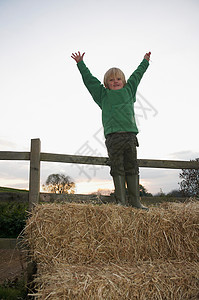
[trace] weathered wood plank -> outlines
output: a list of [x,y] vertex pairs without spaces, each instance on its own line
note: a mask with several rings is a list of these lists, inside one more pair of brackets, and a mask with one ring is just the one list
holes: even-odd
[[36,204],[39,202],[40,184],[40,154],[41,144],[40,139],[32,139],[31,142],[31,146],[30,165],[30,170],[29,189],[29,210],[31,210],[34,206]]
[[[102,165],[109,165],[109,158],[107,157],[82,156],[76,155],[58,154],[50,153],[40,153],[40,161],[50,162],[69,163],[81,164]],[[138,159],[138,163],[139,167],[154,168],[158,168],[181,169],[199,169],[199,162],[193,161],[187,161],[165,160],[142,159]],[[30,152],[24,152],[4,151],[0,151],[0,160],[30,160]]]
[[[101,165],[109,165],[109,161],[108,157],[99,157],[83,156],[71,155],[59,154],[45,153],[41,153],[41,161],[51,162],[70,163],[84,164]],[[160,168],[181,169],[199,169],[199,162],[191,161],[187,161],[165,160],[154,160],[142,159],[138,159],[138,163],[139,167],[156,168]]]
[[0,151],[0,160],[30,160],[30,152],[22,152],[6,151]]
[[139,167],[156,168],[160,168],[179,169],[199,169],[199,162],[193,161],[185,161],[167,160],[158,160],[142,159],[138,159],[138,163]]
[[41,161],[51,162],[70,163],[84,164],[101,165],[108,165],[108,157],[101,157],[87,156],[71,155],[61,154],[45,153],[41,152],[41,156],[40,157]]

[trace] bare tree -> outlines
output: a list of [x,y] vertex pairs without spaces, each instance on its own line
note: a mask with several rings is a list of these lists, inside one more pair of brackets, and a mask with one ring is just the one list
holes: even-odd
[[49,175],[44,185],[42,186],[44,190],[46,190],[52,193],[63,194],[74,194],[75,192],[75,184],[70,177],[63,174],[52,174],[50,175]]
[[[183,180],[179,183],[180,185],[180,190],[183,194],[184,196],[193,197],[199,197],[199,170],[197,169],[182,169],[182,173],[179,174],[179,177]],[[191,160],[199,162],[199,158],[194,159],[196,160]]]

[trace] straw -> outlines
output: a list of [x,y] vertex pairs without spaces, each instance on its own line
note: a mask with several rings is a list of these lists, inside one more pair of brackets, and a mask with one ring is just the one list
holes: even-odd
[[114,205],[105,205],[97,206],[90,204],[52,204],[38,205],[35,209],[31,217],[28,221],[25,231],[25,235],[33,256],[36,261],[44,261],[56,264],[60,260],[66,263],[107,263],[111,262],[118,263],[127,261],[134,262],[139,260],[170,259],[198,261],[199,255],[198,251],[199,239],[199,204],[197,203],[170,204],[168,208],[163,207],[157,208],[151,208],[149,212],[140,211],[131,208]]
[[79,299],[83,300],[122,299],[171,299],[175,300],[198,299],[199,265],[199,255],[198,251],[199,241],[199,202],[192,201],[185,203],[164,203],[158,207],[150,208],[149,212],[139,210],[129,207],[125,207],[112,204],[108,205],[80,204],[69,203],[65,204],[45,204],[36,206],[27,222],[24,232],[24,239],[31,255],[33,260],[37,262],[38,272],[35,279],[37,292],[33,296],[37,299]]
[[141,300],[150,299],[171,299],[175,300],[198,299],[199,293],[199,286],[198,282],[199,274],[199,263],[194,263],[181,261],[169,262],[156,261],[154,262],[146,262],[130,266],[126,264],[118,265],[113,264],[107,265],[62,265],[54,271],[44,272],[37,278],[38,287],[38,291],[34,296],[40,299],[51,299],[55,300],[62,299],[96,300],[105,299],[119,300],[124,299],[137,299]]

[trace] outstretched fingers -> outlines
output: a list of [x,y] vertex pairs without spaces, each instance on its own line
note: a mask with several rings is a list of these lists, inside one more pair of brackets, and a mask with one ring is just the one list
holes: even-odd
[[82,55],[79,50],[76,54],[76,52],[74,53],[72,53],[71,57],[78,63],[80,61],[82,61],[85,54],[85,51]]

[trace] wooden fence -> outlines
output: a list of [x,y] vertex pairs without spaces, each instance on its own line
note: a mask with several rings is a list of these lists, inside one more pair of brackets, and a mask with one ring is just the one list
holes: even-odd
[[[109,165],[108,157],[99,157],[87,156],[71,155],[61,154],[45,153],[41,152],[41,144],[40,139],[32,139],[30,152],[22,152],[4,151],[0,151],[0,160],[26,160],[30,161],[30,166],[29,189],[29,210],[31,210],[34,205],[38,203],[40,194],[40,161],[48,162],[69,163],[83,164],[98,165]],[[138,159],[138,163],[139,167],[154,168],[182,169],[199,169],[199,162],[193,161],[187,161],[165,160],[156,160],[142,159]]]

